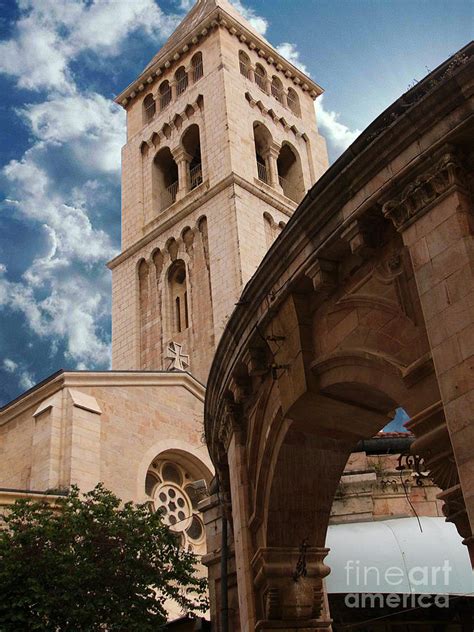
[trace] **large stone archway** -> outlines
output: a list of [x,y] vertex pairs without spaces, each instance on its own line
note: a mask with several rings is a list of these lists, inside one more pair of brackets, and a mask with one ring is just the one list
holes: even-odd
[[411,427],[417,438],[414,446],[444,494],[446,517],[454,522],[471,551],[474,520],[473,396],[474,256],[472,184],[472,45],[433,73],[380,116],[311,190],[247,286],[224,332],[210,375],[206,401],[206,436],[222,487],[230,495],[242,629],[329,629],[330,620],[325,603],[323,579],[330,569],[324,564],[326,531],[335,491],[348,456],[358,440],[370,437],[386,425],[396,407],[402,406],[411,416]]

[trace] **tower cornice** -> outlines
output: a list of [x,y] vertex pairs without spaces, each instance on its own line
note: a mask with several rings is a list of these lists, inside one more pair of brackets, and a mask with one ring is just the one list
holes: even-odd
[[311,95],[314,100],[325,91],[321,87],[277,52],[274,47],[219,6],[215,8],[187,34],[177,41],[175,45],[165,50],[162,55],[158,54],[153,62],[140,74],[138,78],[116,97],[115,102],[126,108],[139,95],[154,84],[171,68],[179,63],[182,56],[194,48],[216,28],[225,28],[251,50],[255,50],[261,58],[266,60],[268,64],[274,66],[277,71],[282,73],[301,89]]

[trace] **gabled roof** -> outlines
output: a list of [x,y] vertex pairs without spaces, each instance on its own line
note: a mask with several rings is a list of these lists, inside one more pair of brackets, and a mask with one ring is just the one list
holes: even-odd
[[267,43],[267,42],[233,6],[228,0],[197,0],[197,2],[181,22],[162,47],[145,68],[144,71],[150,68],[163,58],[191,34],[197,26],[207,18],[215,9],[219,8],[223,9],[226,13],[235,19],[255,36]]

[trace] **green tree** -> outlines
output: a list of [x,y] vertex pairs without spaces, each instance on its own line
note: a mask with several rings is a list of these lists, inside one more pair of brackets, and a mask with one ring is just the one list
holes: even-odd
[[178,603],[183,612],[202,612],[207,608],[206,581],[196,575],[196,556],[181,549],[174,535],[162,521],[160,513],[150,511],[146,505],[122,504],[118,498],[99,484],[94,490],[82,496],[75,486],[56,506],[25,500],[17,501],[5,518],[5,529],[0,532],[0,632],[46,631],[50,632],[141,631],[156,630],[166,622],[165,602],[170,599]]

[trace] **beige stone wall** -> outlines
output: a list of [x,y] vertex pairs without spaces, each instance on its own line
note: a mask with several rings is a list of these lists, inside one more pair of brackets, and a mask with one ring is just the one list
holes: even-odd
[[[327,156],[324,142],[317,132],[313,98],[279,71],[267,64],[280,78],[285,90],[293,88],[300,98],[301,116],[296,116],[269,94],[264,94],[254,82],[242,76],[239,66],[239,51],[244,44],[226,29],[215,28],[156,79],[127,108],[128,141],[123,150],[122,181],[122,253],[113,263],[113,367],[117,369],[167,369],[166,350],[171,339],[182,344],[189,355],[192,373],[205,383],[216,344],[244,285],[249,279],[296,207],[296,203],[286,197],[278,183],[265,184],[258,179],[253,128],[255,121],[268,127],[276,146],[288,141],[300,157],[304,190],[308,189],[327,167]],[[199,126],[203,183],[190,192],[180,185],[175,203],[160,211],[153,179],[154,160],[158,151],[167,146],[179,160],[183,135],[192,124]],[[188,277],[190,304],[190,327],[177,335],[170,326],[173,315],[167,288],[167,270],[175,258],[184,260]],[[194,83],[189,73],[189,85],[184,93],[177,95],[174,75],[179,64],[190,70],[191,59],[199,50],[203,58],[203,76]],[[157,97],[161,83],[168,80],[172,87],[172,102],[161,112],[159,106],[152,121],[145,123],[143,101],[149,93]],[[253,65],[259,60],[257,53],[245,46]],[[249,99],[249,94],[263,100],[259,105]],[[205,235],[201,229],[203,216],[206,220]],[[156,264],[157,252],[159,257],[159,271]]]
[[185,373],[149,374],[145,375],[120,373],[104,374],[65,374],[64,378],[54,384],[49,384],[28,396],[25,400],[3,412],[0,421],[0,487],[41,491],[66,488],[75,483],[85,492],[101,482],[124,500],[144,501],[146,497],[144,487],[146,472],[152,461],[162,452],[171,450],[187,457],[200,467],[204,477],[209,479],[212,467],[205,446],[202,442],[202,421],[203,389],[194,379]]

